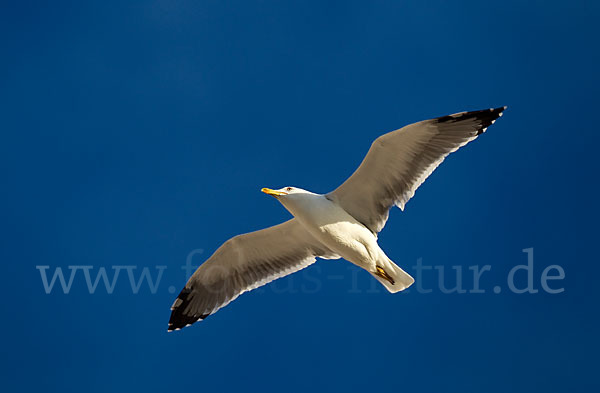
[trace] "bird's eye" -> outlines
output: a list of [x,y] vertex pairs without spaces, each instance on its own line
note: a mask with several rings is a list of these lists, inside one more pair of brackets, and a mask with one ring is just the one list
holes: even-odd
[[287,191],[291,191],[292,189],[292,187],[287,187],[286,189]]

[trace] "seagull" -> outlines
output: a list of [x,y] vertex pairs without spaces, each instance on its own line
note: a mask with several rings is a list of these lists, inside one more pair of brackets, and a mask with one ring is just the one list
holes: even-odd
[[505,107],[459,113],[414,123],[378,137],[373,143],[358,169],[338,188],[328,194],[318,194],[297,187],[289,186],[279,189],[261,188],[263,192],[276,198],[293,216],[289,221],[261,230],[236,236],[228,240],[194,272],[172,305],[168,331],[178,330],[208,317],[237,298],[241,294],[298,271],[314,263],[317,259],[344,259],[367,271],[391,293],[396,293],[409,287],[415,280],[392,261],[378,245],[377,236],[384,226],[391,208],[396,205],[402,210],[415,191],[449,154],[475,139],[501,116]]

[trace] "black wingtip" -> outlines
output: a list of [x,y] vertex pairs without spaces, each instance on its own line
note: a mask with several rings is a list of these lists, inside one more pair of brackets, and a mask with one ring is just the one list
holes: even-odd
[[438,123],[457,122],[471,119],[475,119],[478,123],[477,135],[479,135],[484,132],[485,132],[487,128],[495,122],[495,120],[502,116],[503,111],[507,109],[507,106],[503,106],[501,107],[493,108],[482,110],[467,112],[463,112],[441,117],[436,119]]
[[193,296],[192,291],[185,286],[178,296],[171,308],[172,312],[168,324],[168,332],[179,330],[192,324],[209,316],[211,314],[192,315],[186,314],[186,310],[191,301]]

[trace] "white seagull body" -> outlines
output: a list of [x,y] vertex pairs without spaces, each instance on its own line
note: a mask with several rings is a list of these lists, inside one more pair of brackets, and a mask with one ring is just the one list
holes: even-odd
[[415,123],[381,136],[374,141],[367,155],[355,173],[333,192],[322,196],[296,187],[287,187],[277,190],[262,188],[263,192],[275,196],[294,217],[284,223],[258,231],[234,237],[226,242],[206,261],[198,268],[174,302],[168,330],[177,330],[207,317],[237,298],[240,294],[297,271],[315,262],[317,257],[328,259],[344,258],[369,272],[392,293],[407,289],[415,280],[389,259],[377,243],[377,236],[387,221],[389,209],[395,205],[402,209],[417,189],[447,155],[474,139],[498,118],[506,107],[461,113]]

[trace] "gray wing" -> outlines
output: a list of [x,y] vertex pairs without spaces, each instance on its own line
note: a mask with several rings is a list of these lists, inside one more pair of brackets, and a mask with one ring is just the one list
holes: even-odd
[[237,236],[228,240],[207,260],[199,267],[189,280],[171,307],[172,312],[169,322],[168,331],[177,330],[205,318],[231,302],[244,292],[254,289],[276,279],[296,272],[315,262],[317,256],[328,259],[339,258],[306,231],[294,218],[281,224],[261,230]]
[[415,191],[445,158],[449,154],[476,138],[502,114],[506,107],[470,112],[464,112],[412,124],[381,136],[375,140],[359,168],[340,187],[326,195],[338,204],[375,234],[381,231],[387,220],[390,208],[396,204],[402,211],[406,203],[413,195]]

